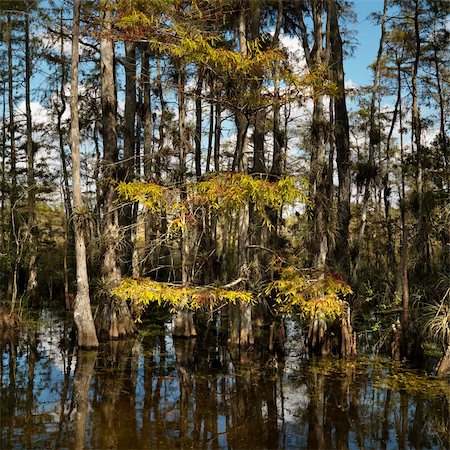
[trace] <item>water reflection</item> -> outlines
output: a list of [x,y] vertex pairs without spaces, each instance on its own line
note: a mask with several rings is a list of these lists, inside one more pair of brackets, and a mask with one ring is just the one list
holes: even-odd
[[131,341],[114,342],[101,348],[99,352],[81,352],[73,354],[70,325],[44,311],[45,325],[35,331],[15,336],[0,333],[0,448],[246,448],[318,448],[449,448],[449,390],[435,385],[428,389],[408,389],[424,382],[422,377],[408,378],[400,369],[374,361],[340,363],[333,360],[306,361],[292,341],[285,355],[271,353],[264,341],[258,342],[252,352],[227,349],[213,329],[194,340],[172,340],[164,326],[154,326],[147,335]]

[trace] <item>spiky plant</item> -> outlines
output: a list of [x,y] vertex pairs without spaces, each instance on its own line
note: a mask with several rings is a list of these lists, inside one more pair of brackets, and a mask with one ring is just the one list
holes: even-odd
[[425,328],[432,338],[441,344],[444,348],[450,344],[450,286],[446,291],[442,299],[443,300],[429,302],[424,308],[424,312],[423,316]]

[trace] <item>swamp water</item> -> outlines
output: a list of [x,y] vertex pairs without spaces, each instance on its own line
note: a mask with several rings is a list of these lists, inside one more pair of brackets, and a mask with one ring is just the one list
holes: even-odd
[[347,448],[449,448],[450,386],[447,381],[435,380],[416,370],[376,358],[360,358],[350,361],[331,359],[308,360],[297,343],[293,329],[288,329],[286,352],[281,358],[257,346],[252,353],[237,354],[218,344],[217,335],[200,336],[195,340],[171,340],[169,324],[148,325],[145,332],[132,341],[114,342],[103,347],[97,352],[74,352],[70,340],[71,324],[44,309],[35,328],[16,337],[0,333],[0,448],[96,448],[150,448],[154,449],[193,448],[240,448],[245,449],[280,448],[310,449]]

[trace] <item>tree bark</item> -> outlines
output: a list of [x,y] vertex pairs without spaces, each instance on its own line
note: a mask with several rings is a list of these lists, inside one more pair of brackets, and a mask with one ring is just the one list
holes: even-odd
[[117,106],[115,88],[114,63],[114,45],[112,37],[112,15],[107,0],[102,0],[100,4],[101,16],[100,61],[101,65],[101,94],[102,116],[103,154],[103,178],[105,194],[104,207],[104,235],[105,251],[102,270],[107,289],[115,288],[120,283],[120,270],[118,262],[117,245],[120,240],[118,222],[118,212],[114,204],[116,196],[113,181],[117,179],[118,150],[117,145],[117,127],[116,112]]
[[[134,42],[125,42],[125,100],[124,123],[124,182],[131,182],[135,179],[136,173],[136,51]],[[124,273],[127,275],[139,275],[139,269],[133,265],[133,256],[135,252],[137,226],[136,222],[137,216],[137,203],[129,203],[124,206],[123,211],[122,224],[124,227],[125,238],[124,247]]]
[[[274,72],[274,93],[273,116],[273,152],[271,174],[278,178],[284,173],[286,156],[285,149],[285,137],[281,130],[281,119],[280,110],[281,108],[279,87],[280,89],[280,66],[279,62],[276,62]],[[273,42],[274,46],[279,46],[279,37],[281,29],[283,14],[283,0],[278,0],[278,11],[276,28],[274,33]]]
[[6,33],[8,68],[8,98],[9,120],[10,146],[10,177],[11,181],[10,202],[10,216],[11,220],[10,225],[11,230],[13,230],[11,244],[11,250],[12,260],[10,276],[8,287],[8,294],[11,300],[11,309],[13,309],[17,299],[18,283],[17,275],[19,262],[17,258],[19,251],[15,230],[17,229],[17,173],[16,166],[17,158],[15,132],[14,103],[13,68],[12,35],[13,27],[10,15],[8,13]]
[[[381,25],[381,33],[375,68],[370,107],[369,142],[369,152],[367,165],[371,168],[375,163],[375,154],[376,146],[380,138],[380,130],[376,123],[376,102],[379,91],[379,82],[381,70],[383,52],[385,37],[385,24],[387,13],[387,0],[385,0]],[[368,175],[364,182],[364,190],[361,213],[361,217],[358,231],[356,241],[353,247],[352,254],[352,282],[356,284],[358,279],[358,274],[360,267],[360,253],[364,238],[367,219],[367,212],[370,196],[370,191],[372,180]]]
[[201,161],[202,151],[202,144],[201,146],[202,138],[202,91],[204,75],[203,69],[199,68],[198,70],[196,91],[195,92],[195,105],[196,119],[194,140],[195,142],[195,171],[197,180],[200,180],[202,173]]
[[[337,219],[335,256],[335,260],[340,262],[346,274],[349,275],[349,252],[348,247],[350,216],[350,195],[351,191],[350,174],[350,154],[349,123],[346,102],[343,60],[343,44],[340,32],[338,18],[336,0],[329,0],[328,7],[328,11],[330,23],[330,36],[331,52],[330,65],[332,68],[333,79],[339,91],[337,96],[334,100],[334,138],[336,149],[336,156],[339,185],[338,192]],[[328,183],[332,185],[332,181]]]
[[67,310],[71,310],[72,306],[69,297],[69,263],[68,248],[73,245],[73,232],[71,223],[71,219],[73,214],[69,183],[69,177],[67,167],[67,159],[65,151],[65,137],[62,125],[62,120],[66,110],[66,99],[64,90],[67,82],[67,74],[66,59],[64,53],[63,13],[61,9],[60,18],[60,49],[61,77],[59,91],[59,100],[61,105],[57,107],[57,127],[62,173],[62,187],[64,206],[64,226],[65,236],[63,262],[64,280],[65,306]]
[[77,278],[77,293],[74,304],[74,317],[78,333],[78,346],[81,348],[93,348],[98,347],[98,343],[90,303],[88,275],[87,270],[85,239],[85,219],[84,221],[85,209],[82,198],[81,187],[80,150],[79,119],[78,104],[78,76],[79,54],[79,32],[80,10],[79,0],[73,0],[73,23],[71,69],[71,91],[70,96],[71,118],[71,140],[72,174],[74,217],[73,219]]
[[130,311],[126,303],[111,294],[111,290],[119,285],[121,278],[118,247],[121,241],[118,210],[115,204],[116,196],[114,182],[118,177],[117,118],[116,120],[117,107],[114,70],[114,43],[112,35],[112,14],[107,0],[101,0],[100,4],[101,22],[100,53],[101,77],[102,130],[103,140],[103,179],[105,196],[104,197],[104,232],[103,237],[105,249],[102,268],[103,286],[99,307],[96,314],[96,323],[98,334],[102,340],[123,338],[133,334],[136,330]]
[[30,19],[29,6],[27,3],[28,12],[25,17],[25,96],[26,118],[26,141],[28,200],[28,234],[29,238],[28,243],[30,255],[28,263],[28,276],[26,294],[32,301],[36,299],[38,286],[37,275],[38,266],[37,259],[37,232],[35,196],[36,186],[34,168],[34,154],[32,136],[31,96],[31,79],[32,75],[31,68],[32,61],[31,60],[29,23]]
[[[238,215],[238,277],[248,280],[250,275],[249,270],[249,262],[248,253],[250,222],[250,217],[249,202],[246,202],[240,209]],[[231,339],[231,345],[239,345],[245,348],[254,343],[251,316],[251,305],[242,304],[240,301],[239,304],[230,306],[231,310],[232,322],[239,331],[238,333],[232,333],[231,337],[236,336],[240,340]],[[242,110],[238,109],[236,113],[237,138],[236,149],[237,170],[241,173],[248,174],[248,134],[249,120]],[[239,46],[241,55],[247,56],[247,49],[246,24],[244,6],[241,5],[238,28]]]
[[[179,136],[178,144],[179,146],[179,181],[181,194],[181,201],[185,202],[187,198],[186,171],[187,142],[185,121],[186,117],[185,84],[185,67],[180,63],[178,70],[178,114]],[[181,216],[183,227],[181,234],[181,264],[182,284],[185,285],[189,284],[191,280],[191,252],[190,237],[191,229],[188,225],[184,211]],[[197,335],[193,320],[193,312],[186,309],[178,309],[175,317],[173,321],[173,335],[176,337],[193,337]]]
[[411,81],[412,93],[412,109],[411,113],[412,123],[412,132],[415,140],[417,160],[416,186],[418,205],[418,224],[419,242],[420,258],[418,266],[418,270],[422,274],[426,272],[429,266],[429,258],[430,260],[428,241],[428,233],[426,229],[426,220],[423,199],[424,188],[423,155],[420,111],[418,101],[418,75],[421,52],[421,43],[419,17],[420,15],[420,0],[415,0],[414,15],[414,34],[415,44],[413,68]]

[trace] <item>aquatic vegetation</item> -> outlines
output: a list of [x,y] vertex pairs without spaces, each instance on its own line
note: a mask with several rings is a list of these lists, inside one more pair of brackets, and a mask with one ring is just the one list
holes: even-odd
[[348,360],[332,357],[325,358],[316,358],[306,363],[302,369],[308,373],[334,378],[340,378],[349,376],[353,379],[357,379],[362,380],[370,378],[374,388],[382,390],[387,389],[397,392],[404,392],[410,394],[419,394],[431,397],[446,395],[450,392],[450,385],[448,381],[432,377],[427,374],[408,366],[404,363],[391,361],[387,358],[375,357],[360,357]]

